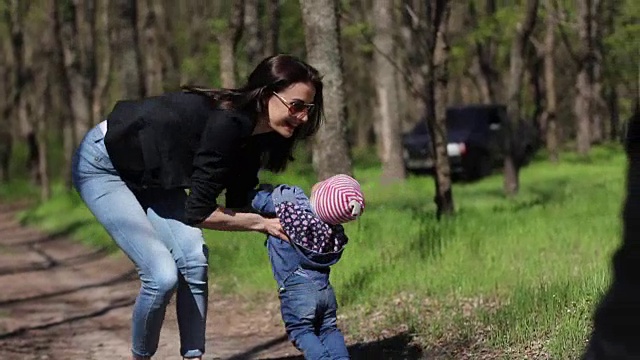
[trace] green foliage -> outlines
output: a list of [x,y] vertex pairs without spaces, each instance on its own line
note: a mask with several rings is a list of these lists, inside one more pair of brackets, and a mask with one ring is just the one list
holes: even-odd
[[491,16],[484,14],[478,15],[476,19],[477,26],[468,29],[451,39],[451,69],[453,74],[461,75],[466,72],[475,53],[475,43],[486,44],[490,41],[494,42],[497,50],[494,67],[501,72],[508,68],[509,64],[509,52],[512,38],[515,33],[515,27],[517,22],[523,15],[523,5],[510,3],[502,7],[497,8],[496,12]]
[[374,28],[367,22],[356,22],[348,24],[341,28],[341,35],[344,40],[356,46],[350,50],[355,52],[360,53],[364,56],[372,56],[375,49],[372,43],[372,40],[374,36]]
[[603,67],[604,73],[614,82],[620,81],[632,83],[636,82],[638,67],[638,55],[640,52],[640,46],[638,42],[640,38],[640,6],[634,1],[629,0],[622,2],[613,25],[613,32],[609,33],[604,39],[604,52],[606,55],[605,63],[611,65]]
[[3,183],[0,187],[0,202],[6,203],[10,203],[15,201],[26,200],[24,199],[33,201],[37,198],[39,193],[39,189],[35,186],[23,180],[15,180],[7,183]]
[[306,58],[306,48],[304,34],[304,28],[301,16],[301,11],[299,5],[299,1],[285,1],[280,3],[281,19],[279,35],[279,45],[281,52],[291,54],[302,58]]

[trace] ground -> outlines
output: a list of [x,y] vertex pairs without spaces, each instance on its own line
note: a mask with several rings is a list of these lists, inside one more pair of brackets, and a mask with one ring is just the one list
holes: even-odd
[[[14,219],[21,206],[0,204],[0,311],[0,359],[40,359],[44,360],[93,359],[128,359],[129,347],[131,307],[140,286],[131,262],[120,253],[111,254],[82,245],[63,236],[49,236],[33,228],[23,227]],[[287,340],[279,315],[276,295],[258,303],[218,293],[214,285],[211,290],[207,331],[207,353],[204,359],[301,359],[300,354]],[[417,359],[415,354],[409,355],[405,348],[406,341],[392,338],[366,344],[349,343],[353,359]],[[178,333],[174,307],[170,303],[162,331],[159,349],[154,359],[179,359]]]

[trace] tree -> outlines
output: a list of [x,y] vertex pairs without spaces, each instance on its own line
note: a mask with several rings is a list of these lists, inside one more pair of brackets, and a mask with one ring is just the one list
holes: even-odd
[[[497,100],[501,98],[499,93],[500,77],[495,67],[497,46],[495,34],[487,33],[486,36],[476,38],[474,42],[474,64],[470,70],[474,77],[480,91],[482,102],[486,104],[494,104]],[[495,13],[496,15],[496,5],[495,0],[486,0],[484,17],[486,22],[492,23],[490,28],[496,28]],[[476,8],[477,5],[475,1],[469,1],[469,25],[474,28],[478,28],[480,15]]]
[[10,117],[11,109],[9,102],[10,86],[10,67],[6,60],[8,57],[3,43],[0,43],[0,183],[7,182],[10,180],[10,166],[13,143],[11,116]]
[[114,0],[110,2],[114,16],[110,24],[113,37],[111,40],[111,48],[114,53],[115,64],[115,68],[119,69],[118,78],[120,86],[119,96],[126,98],[135,98],[144,97],[146,93],[141,51],[138,29],[137,2],[140,0]]
[[164,20],[163,16],[162,7],[157,1],[149,0],[138,0],[137,5],[138,19],[137,23],[138,27],[137,31],[140,36],[140,40],[139,44],[141,48],[140,52],[142,59],[142,71],[144,79],[146,93],[149,95],[157,95],[163,92],[164,88],[164,71],[163,56],[161,47],[165,46],[161,42],[160,28]]
[[28,154],[26,164],[32,183],[37,184],[39,175],[38,160],[39,157],[36,136],[36,131],[28,113],[27,98],[29,87],[33,80],[33,75],[32,62],[27,57],[29,43],[26,41],[24,21],[31,4],[28,2],[23,2],[16,0],[7,0],[5,3],[4,16],[10,36],[9,46],[12,60],[11,71],[12,75],[11,84],[8,104],[11,118],[17,119],[20,136],[26,141],[28,149]]
[[267,0],[266,2],[268,23],[266,31],[267,33],[265,40],[264,51],[264,57],[276,54],[279,52],[279,42],[278,42],[280,23],[280,9],[279,0]]
[[261,35],[262,29],[259,14],[259,0],[245,0],[244,26],[246,30],[246,42],[245,51],[248,59],[249,67],[253,69],[262,58],[264,51],[262,48],[263,44],[261,40]]
[[519,147],[516,137],[517,132],[520,127],[520,111],[522,80],[524,69],[524,61],[526,49],[531,34],[534,28],[537,17],[538,7],[538,0],[527,0],[525,7],[525,17],[516,26],[516,33],[512,40],[510,52],[510,59],[509,78],[507,84],[507,96],[506,100],[508,121],[504,124],[506,132],[505,141],[504,176],[504,190],[506,195],[511,196],[516,195],[519,189],[519,172],[521,164],[522,151]]
[[402,155],[402,149],[400,141],[401,135],[401,122],[398,101],[398,96],[394,64],[389,60],[395,55],[393,32],[395,28],[394,21],[394,3],[387,0],[375,0],[373,5],[374,11],[375,34],[373,43],[376,49],[374,53],[374,60],[376,77],[374,77],[379,109],[379,130],[378,137],[382,154],[382,182],[389,182],[395,180],[404,179],[406,175]]
[[338,9],[338,0],[300,0],[300,4],[304,29],[308,61],[312,66],[316,67],[323,77],[325,110],[325,122],[316,135],[313,141],[313,165],[318,179],[324,179],[337,173],[352,174],[352,162],[347,139],[346,126],[345,99],[343,87],[342,55],[340,49],[340,33],[337,13]]
[[427,119],[432,141],[432,152],[435,157],[435,186],[436,190],[435,201],[437,208],[437,217],[453,215],[454,211],[454,204],[452,190],[451,173],[447,150],[448,139],[447,135],[446,118],[449,46],[447,40],[447,32],[451,3],[447,0],[431,0],[427,2],[428,29],[427,33],[429,37],[428,48],[429,48],[427,61],[429,62],[425,93],[426,97]]
[[[218,37],[228,26],[229,16],[222,16],[222,9],[226,2],[218,1],[188,1],[182,2],[165,0],[168,17],[166,21],[168,34],[179,34],[181,38],[175,39],[173,35],[168,37],[169,52],[173,69],[179,73],[179,77],[173,83],[177,86],[184,84],[206,85],[203,74],[216,74],[211,81],[219,87],[220,82],[221,70],[219,53],[214,58],[210,57],[212,50],[220,50]],[[188,41],[180,41],[181,39],[188,39]],[[227,1],[226,5],[231,4]]]
[[[367,66],[362,66],[363,63],[374,64],[373,56],[374,52],[372,19],[373,15],[371,0],[352,1],[340,9],[341,43],[341,48],[343,60],[344,73],[349,75],[349,80],[344,82],[344,92],[350,95],[345,103],[347,114],[356,114],[349,125],[349,140],[353,150],[368,151],[372,145],[377,145],[375,131],[377,127],[378,112],[376,88],[374,84],[374,79],[371,75],[371,68]],[[366,41],[362,41],[364,36]]]
[[[38,85],[32,95],[31,99],[36,125],[36,140],[38,144],[39,154],[38,163],[40,198],[42,202],[49,200],[51,196],[51,187],[49,165],[49,158],[48,133],[51,120],[47,110],[52,108],[52,90],[55,78],[53,71],[55,70],[55,64],[50,61],[55,51],[56,42],[54,30],[56,26],[56,20],[49,17],[45,25],[45,33],[40,39],[40,46],[35,52],[34,57],[35,69],[34,83]],[[49,2],[54,4],[55,7],[55,2]],[[49,15],[53,13],[49,11]]]
[[[61,20],[59,15],[60,1],[56,0],[49,2],[48,11],[54,37],[55,45],[52,50],[52,63],[55,69],[53,72],[57,80],[57,88],[61,94],[71,94],[71,89],[64,58]],[[72,154],[76,146],[75,133],[71,110],[72,106],[70,96],[62,96],[59,98],[60,104],[60,111],[61,129],[63,144],[63,163],[64,175],[63,180],[66,188],[71,190],[72,184],[71,174],[72,158]]]
[[220,50],[220,76],[223,88],[236,88],[236,50],[242,34],[245,8],[244,4],[244,0],[234,0],[232,3],[231,15],[226,29],[219,32],[218,39]]
[[93,47],[87,44],[92,34],[82,34],[88,30],[84,20],[86,2],[76,2],[69,0],[55,0],[53,5],[59,8],[58,13],[60,24],[58,28],[55,24],[54,28],[59,29],[58,36],[62,49],[64,69],[64,75],[67,79],[69,92],[67,105],[69,105],[74,137],[74,145],[79,143],[88,130],[91,120],[91,112],[92,78],[95,72],[93,66],[93,55],[89,56],[93,51]]
[[446,123],[447,93],[449,57],[449,45],[447,37],[451,10],[451,2],[447,0],[430,0],[426,2],[413,2],[404,0],[404,21],[411,24],[406,31],[412,33],[404,35],[405,44],[409,45],[408,41],[413,41],[416,45],[414,51],[409,52],[407,61],[409,65],[404,77],[408,86],[422,104],[421,108],[425,110],[427,123],[431,140],[430,146],[434,159],[434,177],[436,193],[434,199],[437,209],[437,218],[453,215],[454,207],[451,173],[447,148],[447,130]]
[[412,123],[424,117],[426,110],[426,105],[423,92],[425,88],[426,75],[427,73],[425,59],[428,56],[426,46],[427,41],[425,16],[426,10],[426,2],[413,0],[402,0],[402,4],[400,32],[403,46],[403,57],[402,68],[405,74],[403,77],[405,90],[408,96],[407,107],[407,113]]
[[546,147],[549,154],[550,161],[557,162],[559,157],[558,140],[557,111],[557,103],[555,73],[555,49],[556,47],[555,34],[557,30],[555,10],[552,3],[553,0],[545,0],[544,4],[546,12],[545,25],[545,33],[543,53],[544,63],[544,77],[546,105],[542,116],[543,120],[546,142]]
[[604,107],[601,95],[601,85],[600,81],[602,56],[600,52],[601,32],[598,16],[602,11],[602,0],[585,0],[578,2],[577,15],[579,45],[575,47],[571,42],[563,26],[559,27],[563,42],[570,54],[578,70],[575,80],[575,93],[573,110],[576,121],[577,132],[576,136],[577,150],[580,155],[585,156],[590,152],[592,142],[599,142],[602,138],[602,120],[601,111]]
[[106,114],[103,114],[104,110],[105,96],[110,84],[110,77],[112,69],[112,55],[109,38],[109,11],[108,0],[96,0],[96,11],[94,31],[95,37],[93,44],[94,45],[95,71],[94,81],[92,93],[92,100],[91,109],[92,119],[94,123],[100,122]]

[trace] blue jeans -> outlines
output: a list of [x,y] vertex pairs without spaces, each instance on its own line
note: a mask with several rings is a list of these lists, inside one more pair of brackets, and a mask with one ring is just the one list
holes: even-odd
[[186,195],[183,189],[133,191],[124,183],[111,163],[104,144],[102,131],[97,126],[88,132],[74,155],[72,169],[72,178],[75,187],[88,207],[97,219],[106,229],[117,245],[135,264],[142,285],[133,309],[132,326],[132,353],[138,356],[152,356],[156,352],[167,305],[173,293],[177,290],[176,303],[181,345],[181,355],[188,358],[202,356],[205,349],[205,335],[208,289],[208,252],[201,229],[189,226],[180,221],[184,210]]
[[304,355],[305,359],[312,360],[335,360],[350,359],[343,336],[337,327],[337,303],[332,286],[320,287],[302,272],[298,270],[286,279],[280,292],[281,312],[289,338],[292,342]]

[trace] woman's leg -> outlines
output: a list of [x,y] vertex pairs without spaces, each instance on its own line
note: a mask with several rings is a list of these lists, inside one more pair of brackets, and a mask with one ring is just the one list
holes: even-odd
[[[145,198],[143,203],[148,205],[147,214],[149,219],[167,248],[172,254],[179,271],[179,279],[176,300],[176,306],[181,342],[181,355],[186,358],[200,359],[205,352],[205,336],[208,293],[208,252],[201,229],[185,225],[181,220],[184,216],[184,205],[187,197],[185,191],[177,189],[178,190],[155,190],[145,191],[141,198]],[[162,202],[155,201],[163,198]]]
[[73,170],[73,179],[75,187],[86,204],[98,220],[106,229],[116,243],[135,264],[142,282],[141,288],[133,309],[132,330],[132,353],[139,358],[150,357],[156,352],[161,328],[167,303],[178,282],[178,273],[175,262],[169,250],[161,240],[135,195],[125,184],[114,169],[106,152],[100,130],[96,128],[88,133],[74,157]]

